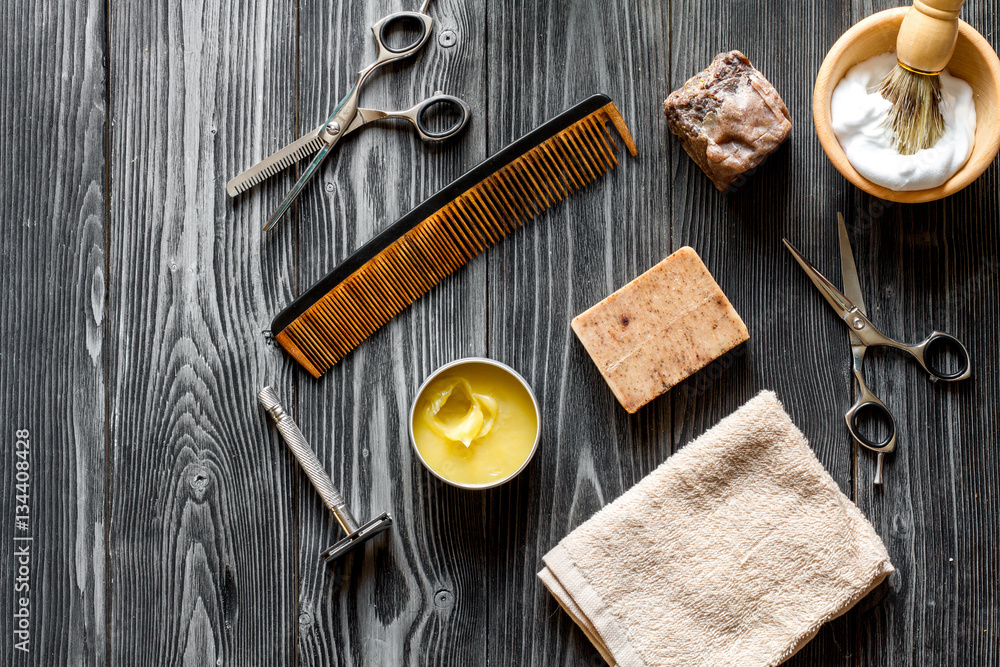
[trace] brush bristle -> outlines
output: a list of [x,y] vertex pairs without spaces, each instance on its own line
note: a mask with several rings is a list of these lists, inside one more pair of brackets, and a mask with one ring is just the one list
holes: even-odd
[[940,109],[941,94],[940,77],[911,71],[898,64],[882,79],[878,91],[892,106],[883,124],[890,132],[896,150],[903,155],[911,155],[922,149],[933,147],[944,134],[944,121]]
[[616,143],[607,125],[614,125],[632,156],[637,152],[633,141],[615,105],[611,102],[494,171],[408,231],[325,294],[275,336],[276,340],[314,376],[320,375],[399,312],[475,256],[525,222],[616,166]]

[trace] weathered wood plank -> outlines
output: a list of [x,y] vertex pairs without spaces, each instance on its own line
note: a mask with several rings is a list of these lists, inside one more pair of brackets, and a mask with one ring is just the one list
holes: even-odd
[[[975,374],[971,380],[954,385],[932,384],[913,361],[891,353],[876,354],[867,364],[869,386],[882,397],[896,418],[899,439],[896,453],[887,459],[884,489],[873,489],[874,457],[861,451],[858,461],[858,502],[884,539],[898,571],[892,577],[889,604],[876,608],[878,635],[866,634],[859,648],[861,664],[991,664],[997,660],[996,643],[988,634],[996,631],[996,582],[991,570],[999,551],[991,536],[1000,528],[1000,520],[989,510],[996,481],[989,473],[997,468],[994,397],[997,392],[995,335],[987,333],[989,316],[982,312],[976,293],[967,300],[964,286],[974,284],[986,294],[995,293],[1000,255],[995,226],[1000,219],[996,205],[996,167],[986,177],[948,201],[913,207],[892,207],[871,230],[858,233],[855,246],[870,309],[878,305],[875,320],[890,336],[917,341],[936,329],[955,333],[969,346]],[[965,242],[971,232],[977,240],[973,245]]]
[[[799,20],[778,5],[685,2],[673,3],[674,26],[683,25],[700,39],[677,41],[673,46],[671,91],[709,64],[717,53],[735,48],[742,50],[780,92],[792,115],[792,137],[752,174],[725,193],[719,193],[673,137],[664,129],[670,148],[672,172],[672,226],[675,246],[689,244],[698,251],[748,325],[752,337],[743,355],[715,383],[691,382],[700,390],[674,393],[675,431],[678,446],[704,431],[763,388],[775,389],[798,424],[810,437],[820,459],[846,492],[850,492],[850,463],[839,443],[830,443],[829,436],[840,435],[839,425],[828,421],[822,406],[835,399],[835,382],[801,382],[801,378],[824,375],[830,361],[842,359],[836,344],[804,344],[803,337],[826,304],[813,298],[813,287],[804,281],[780,241],[786,235],[809,257],[824,246],[816,238],[824,220],[834,219],[844,180],[830,167],[816,140],[812,125],[811,102],[812,80],[827,49],[848,25],[846,10],[834,6],[812,7],[807,36],[793,49],[773,36],[795,30]],[[778,352],[798,346],[795,356]]]
[[262,334],[278,304],[286,301],[293,261],[291,237],[286,232],[261,241],[260,226],[287,186],[288,179],[230,202],[223,189],[227,179],[294,137],[295,9],[290,3],[193,0],[180,3],[116,2],[111,7],[110,42],[111,164],[109,350],[111,517],[109,562],[111,581],[111,659],[118,664],[284,664],[294,661],[295,551],[292,464],[257,405],[254,394],[266,382],[290,388],[282,358],[263,344]]
[[[673,33],[671,83],[664,96],[709,64],[718,52],[740,49],[778,90],[792,115],[793,130],[790,139],[751,175],[725,193],[719,193],[666,129],[672,176],[670,215],[675,248],[688,243],[698,251],[748,326],[752,338],[742,350],[718,362],[673,391],[674,447],[681,447],[764,388],[775,390],[796,424],[803,430],[820,460],[849,497],[853,495],[851,451],[845,440],[841,410],[848,353],[841,324],[825,318],[827,308],[780,242],[785,235],[810,258],[836,258],[835,219],[849,186],[829,164],[814,134],[811,109],[813,80],[828,49],[850,24],[848,8],[834,3],[804,5],[791,12],[783,3],[742,3],[677,0],[671,4]],[[848,665],[852,661],[854,629],[861,612],[856,610],[824,628],[788,665]],[[832,272],[840,263],[821,266]]]
[[[4,664],[104,664],[106,657],[106,486],[104,353],[106,156],[105,145],[105,3],[92,1],[67,5],[50,2],[2,5],[0,15],[4,35],[0,92],[0,209],[3,221],[1,277],[7,298],[0,312],[0,362],[3,447],[0,484],[0,528],[6,543],[0,565]],[[15,650],[14,619],[20,597],[28,600],[27,651]],[[15,444],[20,430],[28,431],[28,457],[17,456]],[[28,519],[24,528],[15,525],[15,513]],[[25,501],[17,495],[26,494],[29,512],[20,507]],[[18,487],[18,473],[26,486]]]
[[[259,228],[295,176],[285,173],[232,202],[224,195],[224,181],[324,118],[374,50],[367,25],[401,6],[396,2],[346,3],[192,0],[176,5],[117,1],[0,6],[4,75],[0,81],[0,208],[7,223],[2,276],[13,299],[0,315],[3,422],[0,533],[14,535],[14,431],[28,427],[32,441],[33,652],[13,664],[191,663],[346,664],[602,664],[598,655],[534,577],[544,553],[569,531],[760,389],[775,388],[826,466],[882,534],[899,572],[856,608],[827,627],[789,665],[992,664],[998,662],[998,516],[996,294],[1000,286],[1000,167],[947,201],[921,206],[888,205],[859,192],[834,171],[814,137],[810,109],[813,78],[827,49],[853,22],[892,3],[856,0],[848,6],[675,0],[671,3],[542,3],[432,2],[436,36],[419,57],[376,77],[364,94],[365,105],[403,106],[440,88],[470,101],[474,123],[457,142],[424,146],[405,128],[375,127],[350,138],[303,197],[298,210],[261,243]],[[636,136],[640,155],[470,263],[315,383],[261,337],[275,312],[377,231],[483,157],[598,89],[613,95]],[[632,417],[622,412],[568,327],[570,318],[684,243],[699,251],[751,329],[752,341]],[[405,421],[417,386],[439,364],[473,353],[506,361],[527,376],[543,405],[543,440],[537,459],[514,483],[488,493],[462,493],[436,481],[411,457]],[[973,352],[974,378],[959,385],[932,385],[910,360],[876,352],[868,363],[868,379],[898,417],[901,447],[886,465],[886,489],[873,490],[874,457],[852,448],[841,417],[849,402],[847,335],[779,243],[786,235],[829,276],[839,278],[835,211],[846,213],[872,315],[890,334],[913,339],[936,328],[957,333]],[[793,115],[793,139],[734,192],[719,195],[669,134],[660,109],[662,99],[721,50],[742,49],[781,92]],[[323,566],[315,554],[338,538],[338,530],[256,405],[253,394],[263,384],[275,385],[362,519],[388,509],[397,519],[392,532],[335,567]],[[996,7],[970,3],[965,17],[996,45]],[[1,601],[11,610],[14,559],[0,559]],[[449,49],[436,41],[445,29],[459,37]],[[5,613],[0,630],[12,637],[11,617]]]
[[[411,456],[406,419],[417,387],[434,368],[455,358],[485,353],[485,260],[478,258],[419,300],[317,381],[298,371],[302,427],[362,521],[388,509],[396,520],[391,532],[332,568],[323,565],[316,554],[339,538],[339,529],[309,487],[299,483],[300,661],[305,664],[479,664],[485,651],[488,601],[485,595],[485,501],[482,495],[463,493],[440,484]],[[485,157],[487,127],[484,2],[442,0],[431,3],[435,34],[418,56],[376,75],[362,93],[362,105],[402,109],[439,90],[464,98],[474,110],[471,125],[460,137],[438,146],[421,143],[408,127],[389,124],[368,128],[346,139],[304,195],[300,208],[298,289],[306,288],[385,226]],[[368,27],[383,16],[403,8],[399,3],[382,0],[371,3],[302,2],[300,21],[299,126],[309,127],[325,118],[376,50]],[[438,40],[445,29],[456,33],[457,43],[445,49]]]
[[[896,568],[886,603],[873,608],[870,623],[860,626],[857,664],[902,665],[935,664],[996,664],[1000,659],[997,639],[1000,586],[994,571],[1000,552],[995,536],[1000,529],[997,395],[1000,391],[996,326],[1000,272],[1000,169],[995,162],[983,176],[963,191],[943,201],[917,206],[878,206],[876,201],[856,190],[851,193],[852,209],[871,210],[873,216],[859,218],[853,244],[870,311],[876,305],[875,320],[888,335],[916,342],[935,329],[953,333],[966,343],[973,360],[973,378],[958,384],[929,383],[926,375],[911,359],[890,353],[876,355],[867,365],[868,383],[892,410],[899,430],[897,452],[887,459],[884,490],[873,488],[874,458],[863,450],[858,457],[858,503],[885,541]],[[994,3],[968,3],[962,15],[996,47],[999,23]],[[895,5],[887,2],[854,2],[855,20]]]
[[669,399],[659,400],[630,417],[622,410],[569,326],[572,318],[670,253],[667,156],[658,109],[667,74],[669,21],[660,3],[497,3],[489,13],[490,59],[498,64],[490,72],[490,150],[496,150],[594,92],[605,92],[617,103],[639,147],[637,160],[620,151],[619,167],[539,217],[489,251],[489,356],[514,366],[531,383],[542,406],[542,439],[535,460],[515,481],[490,493],[487,509],[491,547],[488,552],[490,633],[489,664],[544,664],[601,665],[600,656],[536,578],[543,555],[571,530],[640,479],[669,455],[671,444]]

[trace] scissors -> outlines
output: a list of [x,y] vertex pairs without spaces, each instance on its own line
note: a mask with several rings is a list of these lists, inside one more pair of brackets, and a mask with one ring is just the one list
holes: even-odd
[[[784,238],[783,242],[820,292],[849,328],[853,363],[854,403],[845,415],[848,428],[857,443],[878,454],[875,484],[882,485],[883,456],[894,451],[897,438],[896,422],[885,405],[867,386],[863,374],[863,364],[868,347],[886,346],[901,350],[912,356],[931,377],[932,381],[959,381],[971,376],[971,359],[964,345],[951,334],[934,331],[922,342],[910,345],[890,338],[877,329],[868,318],[856,267],[843,216],[838,213],[841,266],[844,284],[844,293],[840,292]],[[884,435],[881,439],[870,437],[860,426],[868,423],[881,424]]]
[[[418,12],[404,11],[391,14],[376,22],[371,28],[377,47],[376,59],[360,71],[354,85],[325,121],[309,133],[274,153],[229,181],[226,189],[229,196],[235,196],[310,154],[316,153],[290,191],[264,226],[264,231],[270,230],[285,213],[330,153],[345,136],[374,121],[384,119],[404,119],[412,123],[420,139],[431,142],[442,141],[458,134],[468,122],[470,115],[469,106],[459,98],[438,93],[403,111],[385,111],[357,107],[360,90],[371,73],[381,66],[407,58],[418,52],[428,41],[432,31],[433,19],[426,13],[430,0],[425,0]],[[389,43],[394,30],[415,33],[410,45],[394,46]],[[432,129],[430,120],[437,114],[452,119],[449,127],[442,130]]]

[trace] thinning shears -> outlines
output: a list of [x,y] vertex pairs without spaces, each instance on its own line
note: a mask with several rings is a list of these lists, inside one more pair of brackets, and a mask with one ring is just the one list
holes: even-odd
[[[876,328],[868,318],[852,250],[843,216],[838,213],[841,266],[844,284],[843,294],[814,267],[784,238],[784,243],[816,287],[849,328],[853,363],[854,402],[845,415],[848,429],[859,444],[878,454],[877,467],[874,484],[882,484],[883,456],[894,451],[897,439],[896,423],[885,404],[866,386],[863,373],[863,364],[868,347],[888,346],[907,353],[915,359],[933,380],[956,381],[965,379],[971,376],[971,359],[965,347],[956,337],[936,330],[920,343],[907,344],[888,337]],[[881,431],[882,437],[872,437],[869,430],[862,426],[873,423]]]
[[[427,141],[440,141],[453,137],[464,128],[470,117],[470,107],[459,98],[438,93],[403,111],[385,111],[357,107],[360,90],[371,73],[381,66],[412,56],[424,46],[432,34],[433,19],[426,13],[430,0],[425,0],[419,11],[403,11],[391,14],[376,22],[371,28],[377,47],[376,59],[360,71],[354,85],[325,121],[309,133],[274,153],[229,181],[226,189],[229,196],[235,196],[310,154],[316,153],[292,188],[264,226],[265,231],[271,229],[289,208],[322,163],[343,137],[372,122],[386,118],[407,120],[413,124],[420,139]],[[409,45],[396,46],[391,44],[394,32],[413,35]],[[443,129],[431,128],[439,115],[448,126]]]

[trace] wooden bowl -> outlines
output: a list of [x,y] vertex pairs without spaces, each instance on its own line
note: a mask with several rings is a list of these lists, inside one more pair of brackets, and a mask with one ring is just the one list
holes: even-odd
[[956,48],[947,70],[971,85],[976,108],[977,122],[973,151],[965,165],[943,184],[935,188],[913,191],[895,191],[873,183],[856,171],[849,161],[830,125],[830,105],[833,91],[849,68],[876,55],[895,50],[896,34],[909,7],[900,7],[877,13],[856,24],[837,41],[824,59],[817,76],[813,99],[814,124],[823,149],[837,170],[853,184],[872,195],[895,202],[912,203],[932,201],[954,194],[974,181],[992,163],[1000,147],[1000,59],[984,37],[964,21],[960,21]]

